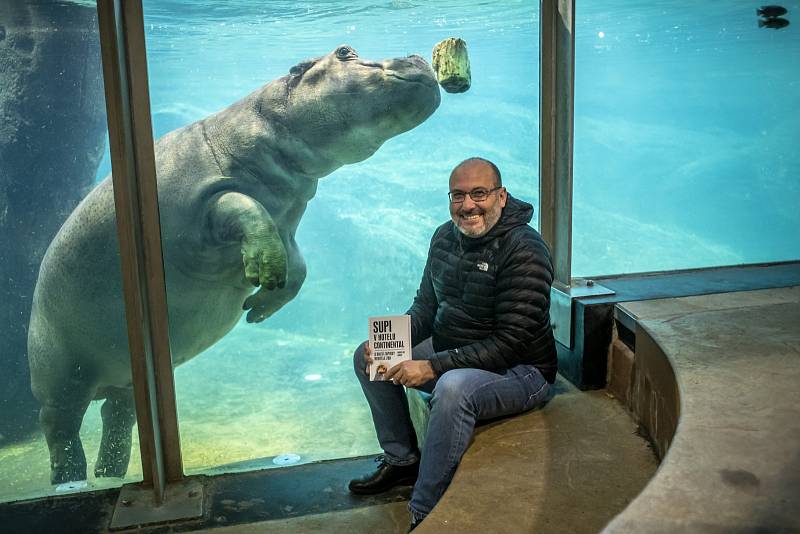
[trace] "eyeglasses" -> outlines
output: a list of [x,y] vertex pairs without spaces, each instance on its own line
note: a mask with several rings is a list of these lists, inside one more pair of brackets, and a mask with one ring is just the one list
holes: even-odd
[[456,204],[463,203],[467,195],[474,201],[477,202],[485,201],[491,193],[502,188],[502,186],[499,186],[492,189],[478,188],[472,190],[468,192],[459,191],[459,190],[450,191],[448,195],[451,203]]

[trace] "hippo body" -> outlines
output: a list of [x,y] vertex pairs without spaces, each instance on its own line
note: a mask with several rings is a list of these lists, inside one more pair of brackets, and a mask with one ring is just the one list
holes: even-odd
[[[343,165],[367,159],[384,141],[421,123],[438,107],[440,95],[433,71],[421,57],[413,56],[376,62],[361,60],[349,46],[341,46],[328,55],[293,66],[289,75],[274,81],[217,114],[169,133],[156,142],[155,147],[173,366],[183,363],[215,343],[234,327],[245,308],[248,322],[259,322],[270,316],[298,293],[307,272],[295,240],[295,232],[309,200],[315,195],[318,180]],[[45,254],[34,295],[28,346],[33,391],[41,405],[40,420],[50,451],[52,484],[86,479],[86,461],[78,432],[89,401],[102,398],[103,436],[95,468],[96,476],[124,476],[129,460],[134,412],[111,178],[106,178],[82,201],[60,230]]]

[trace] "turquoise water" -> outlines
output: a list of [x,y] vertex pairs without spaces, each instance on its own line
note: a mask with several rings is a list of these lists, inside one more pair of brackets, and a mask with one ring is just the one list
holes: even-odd
[[[419,1],[321,2],[206,1],[201,3],[144,0],[153,126],[156,137],[227,107],[305,58],[320,56],[345,43],[353,46],[363,58],[380,59],[416,53],[429,59],[434,45],[446,37],[460,37],[468,43],[473,86],[466,94],[443,94],[440,108],[422,125],[389,141],[365,162],[344,167],[322,179],[298,229],[297,241],[308,265],[307,279],[298,297],[261,325],[241,323],[221,341],[175,372],[184,463],[188,473],[274,465],[270,458],[291,453],[306,461],[369,454],[378,450],[369,414],[351,370],[351,350],[365,337],[367,315],[406,311],[417,287],[432,230],[447,218],[447,177],[452,166],[468,156],[480,155],[496,162],[512,195],[538,204],[538,2]],[[795,115],[800,103],[800,19],[783,30],[758,29],[754,5],[737,2],[581,2],[577,2],[573,272],[578,276],[784,260],[800,257],[800,156],[796,147],[800,125]],[[0,452],[0,477],[14,497],[47,489],[48,460],[42,438]],[[92,403],[82,431],[91,464],[99,437],[99,403]],[[800,2],[786,3],[790,20],[800,12]],[[128,480],[141,476],[135,453]],[[111,170],[107,156],[97,173],[100,180]],[[386,260],[379,267],[373,261],[377,251]]]
[[[581,276],[795,259],[800,255],[799,158],[797,153],[800,55],[799,22],[779,30],[758,27],[754,4],[728,1],[702,4],[664,1],[660,2],[577,2],[576,28],[574,274]],[[536,202],[538,191],[538,5],[534,2],[416,2],[401,0],[378,2],[206,2],[192,6],[155,0],[145,2],[154,129],[157,136],[224,107],[269,80],[281,76],[300,59],[322,55],[342,43],[352,44],[363,57],[378,58],[417,53],[429,59],[432,45],[447,36],[460,36],[468,42],[474,81],[471,91],[462,95],[443,94],[442,106],[424,125],[392,141],[368,161],[341,169],[323,181],[298,234],[304,249],[326,254],[329,245],[314,231],[333,232],[332,224],[362,228],[378,226],[406,241],[412,256],[423,256],[429,229],[448,215],[441,199],[441,178],[465,154],[478,153],[497,160],[514,194]],[[351,257],[341,249],[360,246],[357,239],[338,244],[331,257]],[[789,20],[800,11],[800,2],[785,3]],[[110,170],[106,160],[97,176],[103,177]],[[406,285],[396,295],[408,295]]]
[[578,275],[646,271],[797,259],[800,255],[800,155],[796,147],[800,129],[797,113],[800,105],[800,2],[784,2],[791,25],[779,30],[758,27],[755,9],[760,3],[736,2],[578,2],[576,40],[574,268]]

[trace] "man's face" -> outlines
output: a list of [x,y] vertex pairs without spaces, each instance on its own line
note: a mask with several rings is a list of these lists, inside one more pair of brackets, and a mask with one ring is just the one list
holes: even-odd
[[[497,223],[506,204],[507,193],[504,187],[491,192],[485,200],[476,202],[467,194],[461,203],[450,203],[450,212],[452,220],[463,234],[470,237],[480,237],[484,235]],[[492,167],[482,162],[478,161],[468,163],[457,169],[451,176],[449,185],[451,194],[459,192],[466,193],[479,189],[490,191],[496,187],[496,182]]]

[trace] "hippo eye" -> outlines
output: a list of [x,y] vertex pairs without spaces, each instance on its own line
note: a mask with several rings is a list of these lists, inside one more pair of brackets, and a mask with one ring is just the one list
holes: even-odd
[[346,59],[357,56],[356,52],[348,46],[342,46],[337,49],[335,53],[338,59]]

